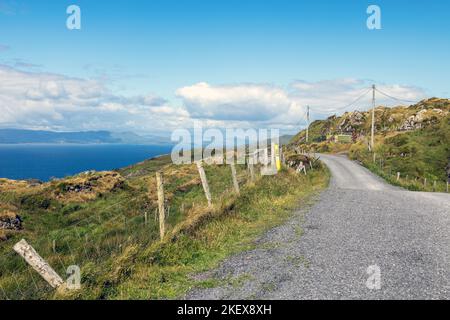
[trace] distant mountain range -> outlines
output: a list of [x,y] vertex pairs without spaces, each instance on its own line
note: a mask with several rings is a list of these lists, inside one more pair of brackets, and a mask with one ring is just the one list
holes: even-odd
[[99,143],[120,144],[144,144],[163,145],[172,144],[169,138],[148,135],[144,136],[138,135],[132,132],[124,132],[120,133],[105,131],[66,132],[43,131],[18,129],[0,129],[0,144],[30,144],[37,143],[60,144],[92,144]]

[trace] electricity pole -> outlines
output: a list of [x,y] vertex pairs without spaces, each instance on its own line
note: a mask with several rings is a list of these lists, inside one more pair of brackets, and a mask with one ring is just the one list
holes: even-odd
[[309,133],[310,117],[310,108],[311,107],[307,106],[307,121],[306,138],[306,143],[310,142],[309,141]]
[[371,151],[374,152],[375,140],[374,136],[375,132],[375,94],[376,86],[374,85],[372,86],[373,92],[373,97],[372,102],[373,106],[372,111],[372,118],[371,135]]

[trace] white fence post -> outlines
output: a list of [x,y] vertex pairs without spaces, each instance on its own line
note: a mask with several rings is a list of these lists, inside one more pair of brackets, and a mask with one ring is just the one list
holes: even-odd
[[13,248],[15,252],[16,252],[25,259],[26,262],[36,271],[48,282],[50,286],[56,289],[60,287],[64,284],[63,280],[50,266],[34,249],[31,245],[30,246],[24,238],[21,241],[15,244]]
[[234,163],[232,163],[230,164],[232,175],[232,177],[234,188],[237,194],[239,194],[240,193],[239,184],[237,179],[236,168]]
[[208,206],[212,206],[212,202],[211,195],[207,179],[203,166],[201,161],[197,161],[197,166],[201,180],[204,191],[208,202]]
[[165,207],[164,188],[164,184],[163,177],[161,172],[156,172],[157,190],[158,200],[159,216],[160,238],[163,239],[165,234]]

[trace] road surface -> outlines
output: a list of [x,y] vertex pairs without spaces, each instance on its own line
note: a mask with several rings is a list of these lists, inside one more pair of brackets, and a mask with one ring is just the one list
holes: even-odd
[[224,280],[225,284],[214,288],[193,290],[187,294],[186,299],[450,299],[450,194],[412,192],[391,186],[359,165],[342,156],[320,155],[322,159],[330,169],[332,176],[330,186],[310,208],[296,212],[289,222],[268,232],[258,242],[257,248],[234,256],[222,263],[218,269],[196,276],[197,279],[217,278]]

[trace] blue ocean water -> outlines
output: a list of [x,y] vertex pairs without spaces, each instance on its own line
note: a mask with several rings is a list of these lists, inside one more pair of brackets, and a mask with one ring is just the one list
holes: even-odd
[[76,145],[22,144],[24,145],[0,145],[0,178],[19,179],[29,179],[33,178],[48,182],[52,177],[59,178],[72,175],[89,170],[110,170],[123,167],[160,155],[170,153],[171,146],[130,145],[108,144]]

